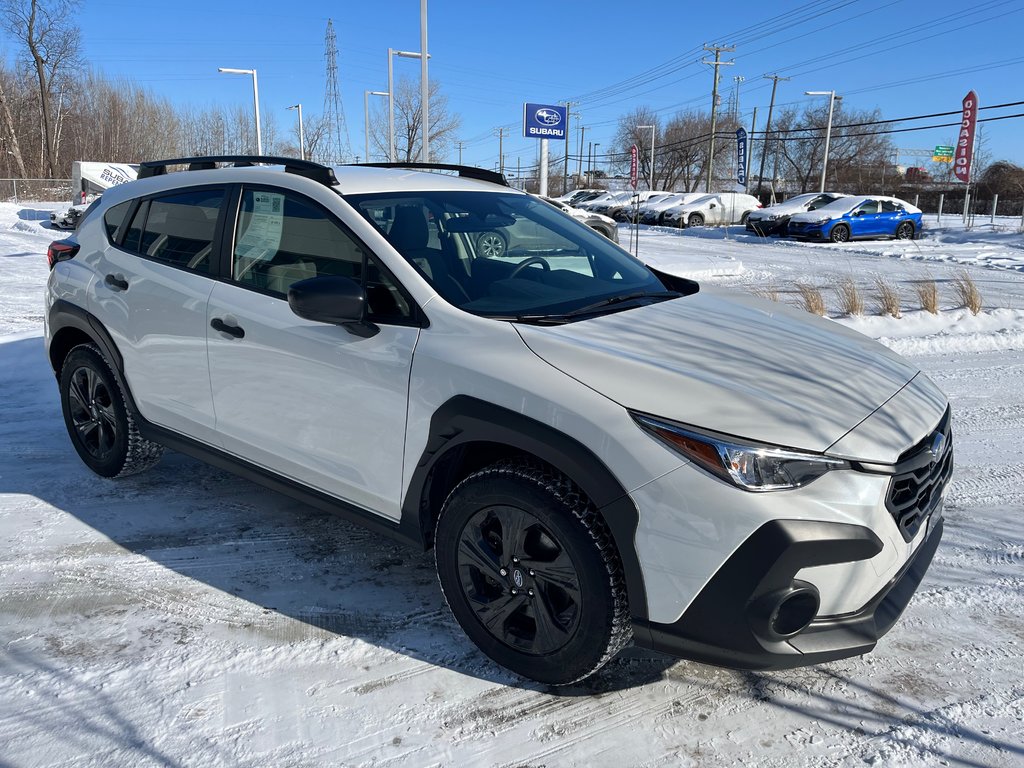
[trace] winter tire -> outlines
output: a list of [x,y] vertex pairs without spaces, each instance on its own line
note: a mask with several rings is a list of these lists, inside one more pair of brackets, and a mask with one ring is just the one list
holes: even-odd
[[452,613],[467,635],[493,660],[524,677],[552,685],[572,684],[596,672],[632,639],[622,566],[605,523],[582,491],[566,477],[538,462],[510,459],[479,470],[460,482],[445,501],[436,529],[435,554],[440,585]]
[[507,244],[503,235],[495,231],[490,231],[482,234],[477,240],[477,249],[480,256],[488,258],[497,258],[505,255],[507,248]]
[[696,213],[690,215],[687,221],[687,226],[692,227],[696,227],[703,226],[705,221],[703,215]]
[[842,243],[850,240],[850,230],[848,226],[844,224],[837,224],[832,229],[829,236],[829,240],[833,243]]
[[909,221],[904,221],[898,225],[895,231],[895,236],[897,239],[906,240],[913,239],[915,231],[915,228],[913,223]]
[[131,475],[148,469],[161,458],[163,447],[146,439],[139,434],[120,386],[108,362],[95,344],[84,344],[73,348],[63,362],[60,377],[60,392],[63,415],[72,444],[84,463],[98,475],[110,478]]

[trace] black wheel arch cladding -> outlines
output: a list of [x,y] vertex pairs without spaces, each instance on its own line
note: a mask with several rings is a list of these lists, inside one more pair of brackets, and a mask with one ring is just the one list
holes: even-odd
[[639,518],[638,510],[626,491],[599,458],[586,446],[562,432],[522,414],[470,396],[460,395],[449,399],[433,413],[426,446],[414,470],[402,507],[401,526],[407,537],[421,540],[430,547],[434,522],[446,495],[446,491],[437,492],[434,483],[439,480],[441,490],[452,488],[449,479],[436,477],[446,471],[453,453],[471,444],[490,443],[536,457],[564,474],[579,486],[594,504],[610,531],[622,563],[631,613],[634,618],[647,618],[646,591],[634,540]]

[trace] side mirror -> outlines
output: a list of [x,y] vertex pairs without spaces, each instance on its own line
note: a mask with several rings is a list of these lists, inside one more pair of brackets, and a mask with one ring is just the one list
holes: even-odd
[[854,213],[855,218],[856,217],[864,216],[867,213],[863,210],[859,210]]
[[295,282],[290,287],[288,293],[288,304],[294,314],[311,321],[340,325],[353,334],[363,337],[371,337],[380,330],[377,326],[365,320],[367,301],[365,290],[360,284],[348,278],[337,276],[320,276]]
[[717,207],[716,205],[717,204],[712,202],[712,203],[709,204],[709,209],[713,209]]

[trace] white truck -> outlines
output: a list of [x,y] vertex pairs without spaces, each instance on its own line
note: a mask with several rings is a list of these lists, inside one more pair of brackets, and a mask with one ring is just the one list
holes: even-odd
[[137,178],[138,165],[96,162],[74,161],[72,167],[72,197],[70,208],[52,211],[50,215],[51,226],[61,229],[75,229],[84,210],[107,189]]

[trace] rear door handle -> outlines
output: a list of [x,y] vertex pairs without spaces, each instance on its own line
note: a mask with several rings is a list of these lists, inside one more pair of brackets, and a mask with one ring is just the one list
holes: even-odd
[[230,325],[220,318],[214,318],[210,324],[213,329],[239,339],[244,337],[245,333],[244,329],[239,326]]
[[126,291],[130,285],[122,276],[111,274],[107,274],[104,279],[104,284],[112,289],[122,291]]

